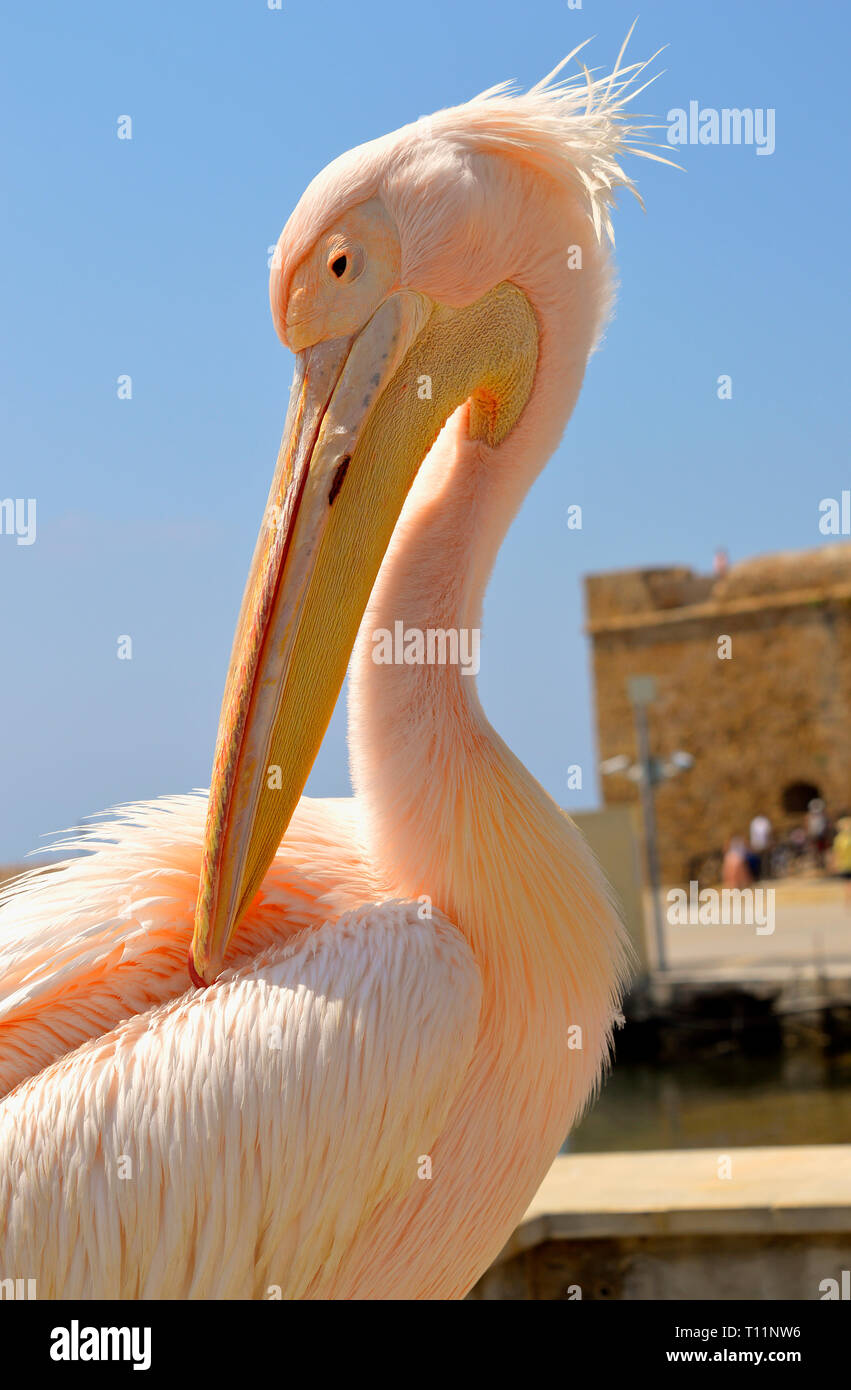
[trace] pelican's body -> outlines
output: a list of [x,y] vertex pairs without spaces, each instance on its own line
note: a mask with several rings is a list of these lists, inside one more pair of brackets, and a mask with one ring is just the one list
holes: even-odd
[[[613,88],[594,87],[585,120],[574,95],[543,86],[525,98],[496,93],[351,153],[316,179],[285,230],[272,284],[278,330],[308,364],[282,477],[287,545],[269,561],[259,547],[235,646],[209,803],[200,795],[129,808],[85,842],[91,854],[7,888],[0,914],[0,1208],[4,1219],[0,1273],[36,1277],[38,1297],[463,1297],[509,1236],[601,1075],[625,969],[622,933],[601,876],[576,829],[488,726],[471,680],[458,665],[382,664],[373,659],[377,631],[477,628],[487,576],[509,521],[567,421],[609,302],[608,267],[598,234],[613,176],[619,76]],[[323,684],[322,655],[344,619],[359,630],[352,661],[350,736],[354,799],[295,802],[322,730],[301,750],[304,693]],[[374,561],[381,566],[346,613],[348,573],[322,572],[324,538],[300,545],[313,508],[335,544],[356,558],[378,502],[350,514],[337,505],[395,469],[397,435],[426,440]],[[321,410],[308,431],[311,379],[325,371],[324,345],[347,344],[338,385],[322,385],[329,421],[357,394],[358,351],[393,311],[380,404],[334,456]],[[425,375],[443,403],[421,424],[416,387]],[[327,630],[313,643],[310,583],[318,586]],[[356,281],[342,311],[323,266]],[[338,688],[349,652],[344,637],[326,688]],[[284,796],[276,803],[266,767],[283,768]],[[465,386],[470,352],[493,356]],[[567,249],[581,247],[581,276],[566,267]],[[192,976],[209,987],[187,991],[186,954],[191,945]],[[305,663],[313,685],[297,686]]]

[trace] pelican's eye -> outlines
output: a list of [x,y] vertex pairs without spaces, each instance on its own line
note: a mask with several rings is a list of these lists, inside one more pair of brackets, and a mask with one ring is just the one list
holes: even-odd
[[339,280],[349,283],[359,277],[364,267],[365,259],[363,248],[359,246],[348,247],[344,250],[340,249],[339,245],[333,249],[328,261],[328,268],[332,276]]

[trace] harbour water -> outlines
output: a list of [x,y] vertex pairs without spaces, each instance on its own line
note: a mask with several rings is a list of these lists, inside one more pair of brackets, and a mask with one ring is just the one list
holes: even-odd
[[730,1147],[851,1143],[851,1054],[829,1058],[818,1052],[795,1051],[767,1057],[742,1056],[734,1052],[715,1058],[616,1063],[605,1083],[599,1098],[566,1143],[562,1152],[576,1153]]

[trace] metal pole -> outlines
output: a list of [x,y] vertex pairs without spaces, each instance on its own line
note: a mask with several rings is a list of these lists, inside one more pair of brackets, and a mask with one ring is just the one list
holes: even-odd
[[633,705],[637,742],[638,758],[641,770],[640,786],[645,838],[647,869],[652,901],[657,950],[657,964],[659,969],[665,971],[667,967],[664,924],[662,916],[660,898],[660,882],[657,847],[655,807],[648,724],[645,704],[635,700]]

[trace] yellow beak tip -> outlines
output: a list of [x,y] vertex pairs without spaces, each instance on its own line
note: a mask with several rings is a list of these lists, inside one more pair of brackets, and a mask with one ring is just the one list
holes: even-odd
[[212,979],[206,979],[201,971],[199,971],[192,948],[190,947],[187,958],[188,972],[192,983],[198,988],[203,989],[214,983],[216,977],[214,974]]

